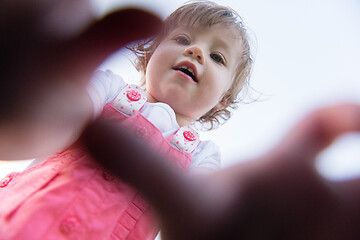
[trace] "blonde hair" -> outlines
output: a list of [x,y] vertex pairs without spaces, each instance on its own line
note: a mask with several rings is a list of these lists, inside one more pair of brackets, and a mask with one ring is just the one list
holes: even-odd
[[177,9],[165,19],[163,30],[157,35],[150,39],[140,42],[135,43],[127,48],[136,54],[135,66],[142,74],[142,81],[141,85],[145,85],[145,78],[147,65],[152,55],[162,40],[167,34],[180,25],[196,26],[201,28],[210,27],[216,24],[225,24],[232,27],[237,31],[239,39],[241,43],[242,50],[238,60],[239,61],[232,84],[219,103],[205,114],[196,120],[203,125],[210,124],[207,129],[211,130],[227,121],[231,116],[231,109],[235,109],[240,101],[238,94],[248,83],[252,68],[253,62],[250,50],[250,46],[246,30],[244,26],[241,18],[235,11],[228,7],[222,6],[210,1],[193,1],[185,4]]

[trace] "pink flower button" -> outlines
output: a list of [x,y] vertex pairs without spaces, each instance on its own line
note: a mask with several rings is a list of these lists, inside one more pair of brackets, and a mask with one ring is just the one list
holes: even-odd
[[112,103],[112,105],[115,109],[124,114],[128,116],[132,116],[136,114],[143,106],[146,103],[147,99],[146,93],[140,88],[136,85],[135,84],[131,84],[126,87],[122,89],[118,95]]
[[76,231],[80,224],[78,218],[74,216],[69,216],[62,221],[60,225],[60,230],[63,234],[68,235]]
[[190,131],[184,131],[183,134],[186,140],[187,139],[189,141],[195,141],[196,139],[195,135]]
[[149,135],[149,133],[146,127],[138,126],[140,127],[136,127],[134,133],[135,131],[135,135],[141,139],[142,139],[146,140]]
[[111,181],[115,180],[115,178],[109,171],[105,170],[104,169],[102,176],[106,181]]
[[141,97],[141,94],[136,90],[129,90],[127,93],[128,100],[129,99],[132,101],[139,101]]
[[188,126],[183,126],[177,131],[171,140],[171,144],[181,151],[186,154],[189,154],[193,152],[200,142],[200,138],[197,132]]
[[4,188],[5,187],[11,182],[12,178],[13,177],[8,176],[4,178],[0,181],[0,188]]

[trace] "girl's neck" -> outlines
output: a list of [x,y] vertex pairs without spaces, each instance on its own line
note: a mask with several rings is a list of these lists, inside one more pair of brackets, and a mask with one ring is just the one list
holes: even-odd
[[[181,127],[189,125],[194,121],[188,117],[178,113],[174,111],[175,112],[176,120],[179,126]],[[153,103],[159,102],[149,94],[147,94],[147,101]]]
[[176,119],[176,120],[178,124],[180,127],[187,126],[192,124],[193,120],[188,118],[188,117],[185,116],[177,113],[175,111]]
[[154,103],[158,102],[153,96],[148,93],[147,94],[147,102]]

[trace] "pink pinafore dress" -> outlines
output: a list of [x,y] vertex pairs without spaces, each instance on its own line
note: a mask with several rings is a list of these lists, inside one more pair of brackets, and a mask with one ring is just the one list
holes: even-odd
[[[113,176],[89,157],[78,143],[68,149],[52,156],[40,164],[19,173],[11,173],[0,181],[0,240],[25,239],[77,239],[81,240],[122,239],[133,240],[154,239],[158,232],[158,228],[149,205],[136,190]],[[183,127],[169,137],[164,138],[159,130],[148,120],[139,111],[146,101],[146,94],[135,85],[127,85],[114,101],[105,105],[102,116],[132,128],[135,134],[145,139],[156,150],[169,156],[169,161],[173,161],[175,165],[182,169],[187,170],[191,159],[191,153],[199,143],[199,135],[189,127]]]

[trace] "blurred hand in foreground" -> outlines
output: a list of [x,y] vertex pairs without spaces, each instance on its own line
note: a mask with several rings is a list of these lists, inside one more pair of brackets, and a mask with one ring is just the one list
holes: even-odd
[[[194,176],[184,174],[173,167],[165,159],[148,149],[139,152],[137,145],[141,143],[125,130],[101,119],[92,124],[85,132],[84,140],[91,154],[101,163],[141,191],[157,210],[162,226],[163,239],[194,239],[198,240],[221,239],[290,239],[295,240],[314,239],[318,240],[347,239],[358,239],[360,232],[358,225],[360,218],[360,183],[358,179],[340,182],[332,182],[321,177],[313,166],[318,153],[327,147],[340,135],[352,131],[360,131],[360,107],[352,104],[344,104],[317,110],[305,118],[270,152],[256,160],[236,165],[210,175]],[[119,161],[113,161],[115,155]]]
[[[102,163],[142,192],[156,208],[163,227],[163,237],[167,239],[358,239],[360,231],[357,225],[360,219],[360,193],[359,180],[331,182],[319,176],[314,167],[314,160],[319,152],[330,145],[333,140],[343,133],[360,130],[360,106],[345,104],[315,111],[298,124],[277,147],[259,159],[234,166],[206,176],[192,176],[181,173],[160,156],[148,149],[138,152],[137,141],[128,132],[100,119],[87,128],[83,138],[90,152]],[[29,2],[25,0],[10,0],[0,2],[1,64],[0,85],[0,159],[23,159],[53,153],[77,138],[91,117],[87,116],[85,86],[93,71],[108,55],[130,41],[152,35],[161,24],[158,18],[146,12],[133,9],[124,9],[99,20],[94,18],[87,0],[73,1],[38,0]],[[119,161],[112,163],[113,156],[118,156]]]

